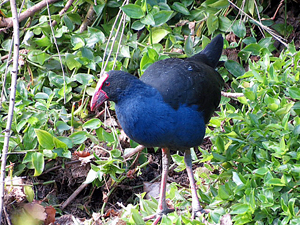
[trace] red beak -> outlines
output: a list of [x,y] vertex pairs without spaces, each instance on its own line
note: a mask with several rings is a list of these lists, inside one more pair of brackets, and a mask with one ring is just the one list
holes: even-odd
[[91,103],[90,107],[92,111],[93,111],[100,106],[103,102],[109,98],[106,93],[102,89],[103,84],[107,79],[110,76],[106,73],[102,76],[101,76],[97,84],[94,95],[92,97]]

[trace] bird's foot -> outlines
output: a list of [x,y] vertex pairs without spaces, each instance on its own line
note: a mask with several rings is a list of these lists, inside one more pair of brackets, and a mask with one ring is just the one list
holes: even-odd
[[201,222],[205,224],[209,224],[208,223],[204,217],[204,215],[208,213],[208,211],[207,211],[202,208],[196,208],[198,209],[193,209],[192,212],[192,218],[193,220],[197,217],[201,219],[202,220]]
[[149,216],[143,218],[144,221],[147,221],[153,219],[155,220],[153,222],[152,225],[157,225],[159,223],[162,218],[162,216],[175,211],[175,209],[173,208],[168,208],[168,209],[161,211]]
[[207,212],[202,208],[198,208],[196,209],[192,209],[192,219],[195,219],[195,217],[201,217],[202,216],[203,218],[203,215],[209,213]]

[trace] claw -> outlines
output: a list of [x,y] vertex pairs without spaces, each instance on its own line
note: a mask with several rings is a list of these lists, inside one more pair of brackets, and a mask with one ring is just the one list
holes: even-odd
[[161,220],[163,215],[167,215],[167,214],[175,211],[175,209],[173,208],[167,208],[169,209],[165,209],[164,211],[161,211],[157,213],[143,218],[144,221],[149,221],[147,220],[155,219],[152,224],[153,225],[157,225],[160,221]]

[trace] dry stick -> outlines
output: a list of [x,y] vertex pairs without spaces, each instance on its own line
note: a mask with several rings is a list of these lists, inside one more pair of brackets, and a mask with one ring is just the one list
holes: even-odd
[[[50,4],[54,3],[60,0],[47,0],[49,1],[44,0],[43,1],[33,6],[24,12],[19,15],[18,21],[20,22],[29,17],[34,15],[35,13],[43,8],[48,4],[46,3]],[[9,18],[2,18],[0,21],[0,27],[5,27],[4,29],[0,29],[0,32],[9,28],[13,26],[13,18],[11,17]]]
[[[75,0],[69,0],[66,4],[64,8],[59,12],[59,16],[61,16],[67,12],[67,11],[72,5],[74,1]],[[57,23],[55,19],[52,23],[53,28]]]
[[[10,65],[12,61],[11,58],[13,45],[13,41],[12,40],[9,52],[9,54],[5,56],[1,57],[1,61],[8,59],[6,65],[4,74],[2,76],[2,89],[0,99],[0,111],[2,108],[2,102],[5,101],[6,101],[6,96],[4,98],[4,94],[6,95],[5,88],[7,76],[9,65]],[[25,0],[23,0],[20,8],[20,12],[19,12],[18,16],[20,16],[20,13],[23,8],[24,4],[25,4]]]
[[[120,15],[122,10],[121,11],[121,7],[117,15],[111,30],[107,43],[104,53],[103,59],[103,63],[105,61],[105,57],[109,43],[112,37],[113,32]],[[116,38],[113,41],[112,46],[111,44],[111,49],[107,57],[105,64],[102,63],[102,66],[100,76],[102,75],[102,74],[105,70],[109,61],[109,59],[112,53],[114,44],[115,44]],[[128,1],[124,1],[122,5],[123,6],[128,3]],[[119,28],[117,32],[116,34],[118,34]],[[121,19],[120,22],[121,24]]]
[[51,23],[49,23],[51,30],[51,34],[52,32],[54,42],[56,47],[59,59],[61,68],[62,69],[64,84],[64,104],[66,104],[66,92],[65,94],[66,85],[65,74],[61,56],[57,43],[54,32],[51,20],[51,16],[48,2],[51,0],[46,0],[47,5],[47,9],[49,18],[49,22]]
[[84,20],[79,29],[80,34],[81,33],[85,30],[86,30],[87,27],[90,23],[91,25],[91,23],[93,16],[95,13],[93,5],[91,4],[89,9]]
[[1,166],[0,183],[0,219],[2,218],[2,214],[3,204],[5,176],[6,171],[5,170],[6,166],[7,154],[9,146],[9,141],[13,116],[14,110],[15,101],[16,89],[16,85],[18,70],[19,48],[19,26],[17,9],[16,2],[15,0],[10,0],[11,9],[12,13],[13,29],[14,30],[13,34],[14,44],[13,67],[11,73],[11,84],[10,101],[8,115],[6,128],[5,133],[4,143],[2,153],[2,162]]
[[286,40],[282,37],[279,35],[274,32],[276,31],[274,31],[268,27],[264,25],[260,22],[256,20],[252,17],[250,16],[241,9],[230,0],[228,0],[229,3],[236,8],[241,12],[247,17],[252,20],[263,29],[267,32],[274,38],[277,40],[286,47],[288,47],[287,43],[285,42]]
[[61,209],[64,209],[71,201],[75,199],[78,194],[85,188],[89,185],[86,183],[82,183],[69,198],[61,205]]
[[119,28],[122,21],[123,19],[123,25],[122,30],[119,41],[117,50],[116,55],[112,69],[114,69],[116,64],[118,53],[119,55],[119,52],[122,40],[124,33],[125,26],[126,24],[125,25],[126,20],[126,16],[124,12],[123,13],[121,19],[119,23],[118,31],[117,32],[119,31]]
[[[6,210],[6,208],[4,205],[3,209],[6,219],[6,221],[8,225],[12,225],[11,221],[10,220],[9,215]],[[0,221],[1,221],[1,220],[0,219]]]
[[242,93],[233,93],[223,92],[222,90],[221,94],[222,96],[230,98],[235,98],[242,97],[245,95]]

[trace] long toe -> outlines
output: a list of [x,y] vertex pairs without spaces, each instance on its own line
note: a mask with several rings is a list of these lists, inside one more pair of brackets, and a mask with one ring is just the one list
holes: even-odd
[[193,209],[192,213],[192,217],[193,221],[196,217],[200,218],[201,222],[205,224],[207,224],[209,223],[205,220],[204,215],[208,213],[202,208],[198,209]]
[[167,214],[175,211],[175,209],[173,208],[169,208],[165,210],[149,216],[143,218],[144,221],[146,221],[154,219],[153,223],[151,224],[154,225],[155,225],[159,223],[162,218],[163,215],[167,215]]

